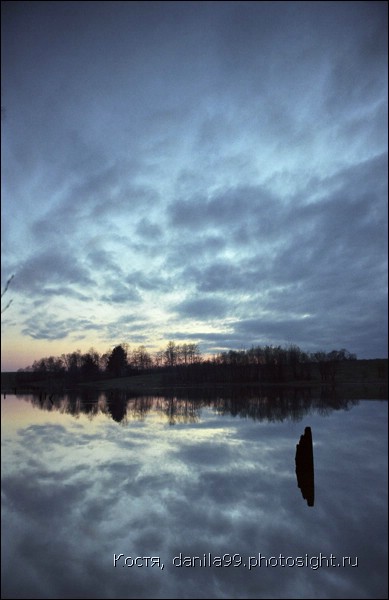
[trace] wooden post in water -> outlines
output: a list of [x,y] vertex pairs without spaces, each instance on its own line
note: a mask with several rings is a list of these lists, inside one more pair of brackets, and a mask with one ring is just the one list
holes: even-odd
[[312,433],[310,427],[306,427],[304,433],[300,438],[299,442],[296,446],[296,451],[295,460],[296,468],[297,484],[300,489],[304,499],[306,499],[308,506],[314,506],[314,471],[313,454]]

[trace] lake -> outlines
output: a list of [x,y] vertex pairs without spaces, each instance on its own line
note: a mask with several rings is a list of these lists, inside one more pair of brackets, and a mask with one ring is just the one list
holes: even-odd
[[[258,393],[199,393],[195,396],[134,396],[123,392],[57,396],[9,395],[2,399],[2,598],[387,598],[388,432],[388,403],[381,400],[343,400],[335,395],[312,398],[309,392],[262,392]],[[307,427],[312,428],[315,502],[310,507],[296,476],[296,445]]]

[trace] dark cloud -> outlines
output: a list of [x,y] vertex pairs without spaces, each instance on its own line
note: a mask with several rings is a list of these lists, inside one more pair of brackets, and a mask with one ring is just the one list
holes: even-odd
[[102,271],[105,273],[113,273],[121,271],[120,267],[115,260],[114,254],[112,251],[108,251],[100,247],[96,241],[92,240],[91,244],[92,248],[88,253],[86,257],[87,262],[94,270],[98,271]]
[[101,299],[103,302],[117,304],[126,304],[130,302],[139,301],[140,299],[140,295],[136,290],[132,289],[128,286],[118,283],[116,283],[114,287],[116,288],[114,292],[110,294],[101,296]]
[[365,24],[364,30],[360,31],[353,44],[346,40],[344,54],[339,54],[330,74],[328,83],[330,92],[327,100],[327,104],[332,113],[343,111],[345,106],[352,102],[354,106],[364,108],[378,96],[382,93],[382,88],[385,83],[385,70],[387,62],[387,27],[380,17],[384,18],[386,10],[375,3],[372,12],[368,11],[366,4],[363,8]]
[[94,330],[100,330],[102,326],[88,319],[77,318],[59,319],[55,316],[49,313],[43,312],[39,312],[24,320],[22,333],[34,339],[45,339],[50,340],[63,339],[79,330],[87,331]]
[[226,313],[228,305],[224,299],[213,297],[206,298],[201,298],[187,299],[176,305],[175,309],[183,316],[187,318],[222,318]]
[[161,237],[162,233],[160,226],[155,223],[153,223],[149,220],[143,217],[138,224],[137,228],[137,232],[139,236],[144,237],[147,239],[152,238],[157,238],[157,239]]
[[258,267],[247,265],[244,261],[240,264],[232,260],[219,260],[215,262],[209,262],[203,269],[198,266],[189,267],[185,269],[182,275],[184,279],[195,284],[198,290],[205,293],[222,292],[232,291],[241,292],[252,289],[256,289],[259,277],[261,273],[260,260],[258,258]]
[[113,340],[123,340],[127,335],[130,340],[131,338],[131,343],[136,343],[143,344],[149,341],[150,339],[148,332],[153,326],[144,315],[142,317],[142,310],[140,310],[140,314],[130,314],[126,313],[117,319],[106,323],[105,329],[102,333],[102,338],[112,341]]
[[80,260],[75,255],[71,255],[57,248],[50,248],[34,255],[19,265],[15,279],[15,289],[23,291],[28,290],[36,293],[45,289],[45,285],[50,284],[77,284],[84,287],[89,286],[92,282],[89,271],[82,265]]
[[196,227],[200,229],[207,227],[211,229],[217,226],[224,226],[233,225],[249,217],[256,219],[256,223],[260,229],[257,234],[270,233],[268,227],[271,222],[271,216],[276,213],[274,203],[278,201],[272,194],[261,186],[255,187],[245,187],[234,189],[228,189],[223,192],[219,192],[211,197],[195,197],[184,201],[179,200],[170,207],[172,225],[192,229]]

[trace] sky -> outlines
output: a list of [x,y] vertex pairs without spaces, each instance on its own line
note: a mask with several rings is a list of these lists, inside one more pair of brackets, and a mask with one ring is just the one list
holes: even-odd
[[165,346],[168,341],[197,343],[205,354],[260,345],[298,345],[307,352],[345,348],[360,358],[387,357],[387,2],[49,2],[2,2],[2,290],[11,274],[16,275],[1,302],[14,301],[2,315],[2,370],[17,370],[42,357],[93,347],[102,352],[126,341],[131,348],[144,344],[151,352]]

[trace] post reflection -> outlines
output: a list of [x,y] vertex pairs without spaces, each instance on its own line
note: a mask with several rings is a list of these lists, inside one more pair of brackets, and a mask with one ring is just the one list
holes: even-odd
[[296,447],[296,451],[295,460],[296,468],[297,484],[301,491],[303,497],[307,502],[308,506],[313,507],[314,505],[314,468],[313,453],[312,434],[311,427],[305,427],[304,434],[300,436],[300,440]]

